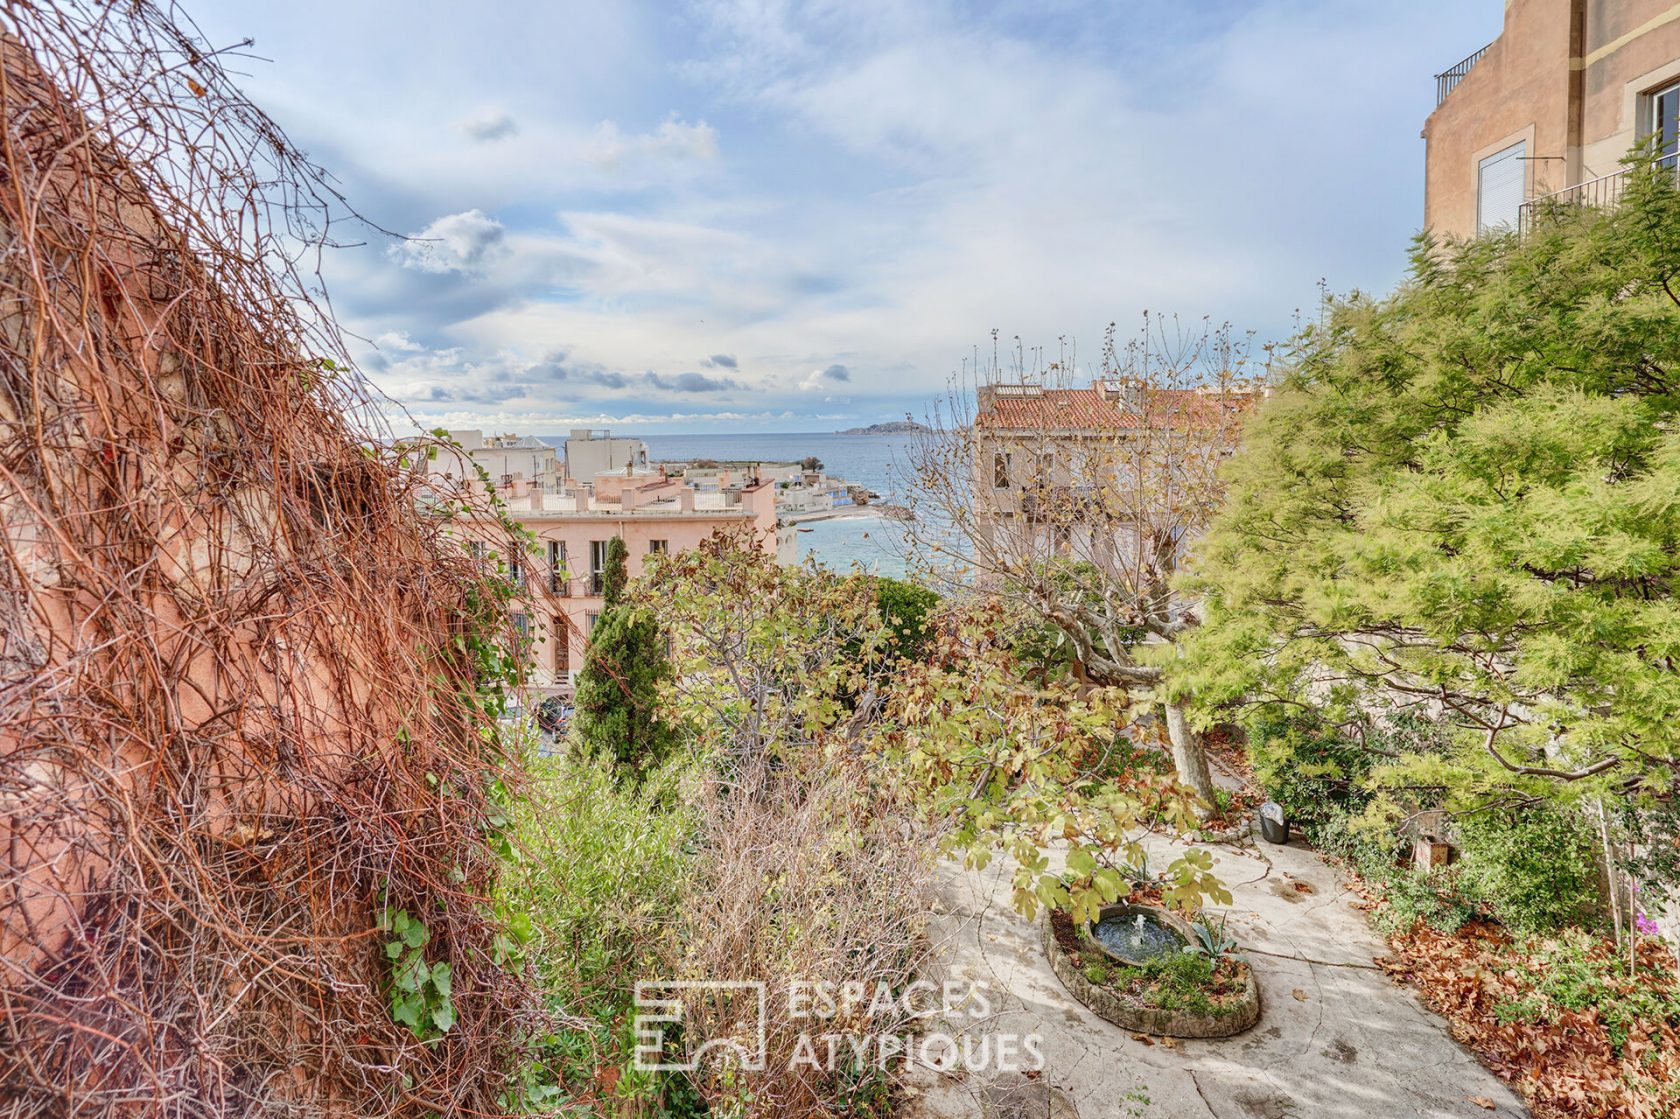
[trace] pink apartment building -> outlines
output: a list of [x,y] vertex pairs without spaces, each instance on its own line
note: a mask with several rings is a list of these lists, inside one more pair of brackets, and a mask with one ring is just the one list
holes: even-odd
[[638,578],[649,555],[689,550],[718,531],[745,530],[769,553],[791,560],[792,529],[778,529],[773,483],[756,481],[735,493],[698,491],[681,481],[653,479],[642,485],[602,486],[609,476],[598,476],[593,494],[583,487],[560,495],[537,490],[507,495],[511,515],[537,537],[537,555],[524,557],[520,578],[542,580],[540,589],[553,597],[534,599],[542,614],[523,623],[529,627],[536,663],[533,683],[549,692],[568,692],[582,659],[587,639],[602,609],[601,580],[608,544],[614,536],[625,539],[629,577]]
[[[516,578],[532,589],[530,609],[514,619],[530,638],[533,660],[532,684],[545,694],[569,694],[590,633],[602,609],[601,582],[608,544],[616,535],[626,542],[629,578],[641,576],[648,556],[691,549],[718,531],[744,531],[779,562],[792,562],[796,548],[794,527],[778,524],[774,482],[769,479],[734,479],[727,471],[696,484],[667,477],[663,469],[630,463],[626,468],[560,481],[553,470],[543,470],[533,480],[516,471],[496,485],[510,515],[537,538],[534,552],[517,552],[488,525],[475,526],[474,548],[508,557]],[[437,476],[478,485],[458,454],[443,447],[429,469]]]

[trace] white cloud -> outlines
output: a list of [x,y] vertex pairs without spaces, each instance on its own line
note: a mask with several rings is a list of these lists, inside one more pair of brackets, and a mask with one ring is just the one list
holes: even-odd
[[389,248],[390,254],[406,267],[432,273],[474,272],[499,255],[503,247],[506,230],[502,224],[476,208],[468,211],[438,218],[421,231]]
[[[1053,348],[1067,334],[1094,360],[1107,321],[1131,325],[1142,308],[1227,318],[1270,337],[1289,331],[1294,306],[1311,304],[1321,275],[1334,287],[1387,288],[1403,269],[1405,238],[1421,219],[1421,123],[1434,101],[1429,76],[1499,30],[1498,7],[1451,0],[1252,0],[1188,6],[1167,0],[953,3],[937,0],[686,0],[670,33],[674,5],[521,6],[532,33],[509,41],[478,20],[436,45],[441,64],[425,70],[360,56],[379,31],[373,12],[345,14],[357,32],[317,42],[301,37],[296,10],[205,0],[228,42],[248,32],[297,44],[259,77],[280,95],[261,98],[344,181],[359,211],[427,239],[348,254],[328,277],[348,329],[380,340],[378,375],[419,394],[530,391],[507,410],[542,415],[663,413],[665,397],[646,375],[706,390],[688,371],[741,384],[740,396],[688,396],[693,404],[815,411],[830,392],[858,402],[932,394],[992,328]],[[654,400],[619,406],[579,398],[617,384]],[[566,350],[566,378],[543,376],[542,361]],[[418,362],[417,338],[454,356]],[[366,109],[347,115],[338,74]],[[574,18],[591,22],[587,37],[559,33]],[[326,0],[297,0],[306,12],[335,14]],[[826,375],[843,360],[849,381]]]
[[373,340],[376,346],[383,351],[392,351],[400,353],[416,353],[424,350],[424,346],[410,338],[406,331],[389,331],[377,335]]
[[596,164],[609,169],[628,163],[642,161],[708,162],[719,158],[718,132],[703,120],[690,125],[675,115],[664,120],[652,133],[625,134],[613,120],[604,120],[596,128],[589,157]]

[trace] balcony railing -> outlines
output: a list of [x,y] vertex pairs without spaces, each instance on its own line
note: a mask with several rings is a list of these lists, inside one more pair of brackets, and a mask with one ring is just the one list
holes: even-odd
[[[1525,232],[1531,228],[1537,215],[1553,208],[1570,205],[1609,208],[1618,204],[1626,190],[1632,171],[1630,167],[1577,184],[1565,189],[1536,197],[1521,204],[1518,217],[1518,230]],[[1657,165],[1672,175],[1676,172],[1677,156],[1670,155],[1659,159]]]
[[1490,43],[1448,69],[1435,75],[1437,86],[1437,106],[1440,105],[1470,70],[1486,53],[1492,44]]

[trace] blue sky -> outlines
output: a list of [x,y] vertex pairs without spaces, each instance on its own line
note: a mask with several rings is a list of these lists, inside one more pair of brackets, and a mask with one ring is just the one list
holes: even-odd
[[242,84],[380,226],[426,240],[382,238],[331,253],[325,278],[366,373],[422,423],[547,433],[589,423],[643,431],[821,431],[921,412],[992,329],[1047,347],[1068,336],[1094,360],[1106,322],[1134,326],[1144,310],[1226,321],[1265,340],[1286,336],[1318,287],[1385,289],[1398,279],[1422,210],[1422,122],[1434,104],[1432,76],[1498,34],[1498,0],[1206,0],[927,2],[892,0],[457,3],[294,0],[282,5],[200,0],[190,10],[213,45],[255,39]]

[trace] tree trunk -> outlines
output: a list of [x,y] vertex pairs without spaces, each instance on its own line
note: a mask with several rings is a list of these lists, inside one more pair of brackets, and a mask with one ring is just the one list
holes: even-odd
[[[1163,705],[1166,723],[1178,779],[1193,790],[1210,808],[1214,805],[1214,788],[1206,752],[1201,735],[1190,726],[1185,708],[1181,703],[1171,702]],[[1207,815],[1205,810],[1199,814]]]

